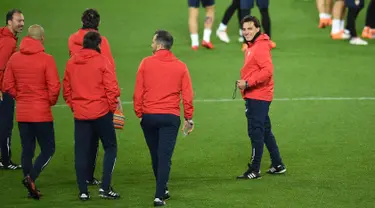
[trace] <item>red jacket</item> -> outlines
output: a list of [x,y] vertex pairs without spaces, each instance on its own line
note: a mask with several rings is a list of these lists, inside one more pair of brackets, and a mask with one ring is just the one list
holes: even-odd
[[[91,29],[79,29],[78,31],[70,36],[68,42],[69,51],[69,55],[71,56],[78,51],[83,48],[83,41],[84,37],[87,32],[92,31],[98,32],[98,31]],[[100,46],[102,55],[106,56],[109,60],[112,65],[114,70],[116,68],[115,64],[114,59],[111,52],[109,43],[106,37],[102,36],[101,37],[102,41]]]
[[67,63],[63,83],[63,96],[66,102],[73,112],[75,118],[83,120],[92,120],[103,116],[109,112],[113,112],[116,110],[120,93],[115,73],[113,67],[105,56],[92,49],[82,49],[72,56]]
[[3,86],[4,91],[10,93],[15,98],[17,107],[16,110],[16,120],[19,122],[49,122],[53,121],[51,106],[55,105],[58,99],[60,91],[60,84],[58,72],[54,58],[50,55],[44,52],[44,47],[40,41],[25,36],[21,42],[20,47],[20,51],[13,54],[9,60],[6,69]]
[[273,71],[274,69],[272,61],[271,52],[272,47],[271,46],[269,37],[265,34],[261,34],[255,41],[254,43],[250,43],[245,53],[245,63],[241,70],[241,79],[248,81],[249,88],[241,92],[244,99],[248,98],[253,99],[269,101],[272,101],[274,92],[274,88]]
[[179,116],[180,114],[180,95],[182,95],[184,110],[184,117],[187,119],[192,119],[194,110],[193,105],[193,90],[189,72],[186,65],[175,57],[169,50],[159,50],[152,56],[143,59],[139,67],[136,77],[136,81],[133,99],[134,103],[134,109],[137,117],[142,117],[142,114],[173,114]]
[[5,68],[8,61],[11,56],[16,50],[17,41],[17,37],[6,27],[2,27],[1,29],[0,27],[0,91],[2,91],[2,85]]

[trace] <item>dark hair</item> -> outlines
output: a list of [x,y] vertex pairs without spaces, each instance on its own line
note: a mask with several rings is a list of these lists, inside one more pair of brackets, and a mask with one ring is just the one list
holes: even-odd
[[171,49],[173,45],[173,40],[174,42],[172,35],[167,31],[163,30],[159,30],[155,32],[156,37],[155,40],[155,41],[161,44],[165,49],[169,50]]
[[18,13],[22,14],[22,11],[18,9],[11,9],[13,10],[9,10],[6,15],[6,25],[8,25],[8,21],[13,19],[13,15],[16,13]]
[[243,24],[246,22],[253,22],[253,23],[256,28],[260,28],[261,26],[260,21],[254,16],[252,16],[248,15],[244,17],[241,21],[241,27],[243,27]]
[[100,21],[100,16],[97,10],[93,9],[86,9],[83,13],[81,19],[81,20],[83,24],[82,29],[93,29],[98,30],[98,28]]
[[83,44],[83,48],[87,49],[91,49],[95,50],[100,53],[101,53],[99,46],[100,45],[102,40],[100,34],[97,32],[91,31],[87,33],[86,33],[84,37]]

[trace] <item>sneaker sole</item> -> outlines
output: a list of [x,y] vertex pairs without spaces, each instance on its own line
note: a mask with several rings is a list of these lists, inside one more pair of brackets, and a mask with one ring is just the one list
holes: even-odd
[[112,200],[116,200],[121,198],[119,197],[112,197],[100,194],[99,193],[99,197],[104,198],[102,199]]
[[273,172],[266,172],[269,174],[282,174],[286,172],[286,169],[276,172],[271,173]]

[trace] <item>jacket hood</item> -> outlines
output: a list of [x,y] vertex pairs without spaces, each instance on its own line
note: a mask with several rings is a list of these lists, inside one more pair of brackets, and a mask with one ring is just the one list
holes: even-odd
[[90,31],[95,31],[97,30],[89,29],[80,29],[73,35],[72,39],[73,37],[73,42],[74,44],[79,46],[83,46],[83,40],[86,33]]
[[270,37],[266,34],[260,34],[255,40],[254,42],[249,42],[248,44],[249,46],[259,43],[268,43],[268,46],[270,50],[272,49],[272,45],[270,39]]
[[13,39],[17,40],[17,37],[8,29],[9,28],[5,26],[5,27],[0,28],[0,38],[8,37],[15,38]]
[[164,62],[170,62],[178,60],[177,57],[175,57],[173,53],[170,51],[166,49],[162,49],[157,51],[154,53],[154,56],[158,58],[160,60]]
[[81,49],[80,51],[75,54],[72,58],[74,63],[77,64],[84,64],[86,63],[92,58],[100,55],[100,53],[93,49]]
[[30,37],[26,36],[26,37],[22,39],[20,46],[20,52],[24,54],[35,54],[41,52],[42,52],[45,50],[43,45],[41,42],[41,41],[34,39]]

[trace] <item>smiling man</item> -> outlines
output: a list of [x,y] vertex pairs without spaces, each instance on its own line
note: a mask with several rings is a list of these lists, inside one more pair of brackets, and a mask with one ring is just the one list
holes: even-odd
[[243,35],[248,46],[245,55],[245,63],[241,70],[241,80],[237,80],[237,87],[241,90],[243,98],[246,102],[246,114],[248,125],[248,134],[251,140],[252,148],[252,154],[250,163],[248,165],[248,170],[236,179],[261,179],[260,166],[263,153],[263,148],[265,144],[270,154],[272,164],[267,173],[272,174],[278,174],[285,173],[286,169],[282,161],[276,141],[271,129],[271,123],[269,115],[269,107],[272,101],[274,89],[273,70],[273,65],[271,56],[271,52],[272,45],[268,36],[261,33],[259,20],[253,16],[245,16],[241,22]]
[[14,109],[15,103],[13,98],[8,93],[4,93],[2,88],[3,82],[3,78],[5,71],[6,65],[12,54],[16,51],[17,39],[17,34],[22,32],[24,24],[24,17],[21,11],[17,9],[13,9],[8,11],[6,15],[6,26],[0,28],[0,138],[1,156],[0,167],[2,167],[9,170],[13,170],[21,168],[21,166],[13,163],[11,160],[11,136],[13,127]]

